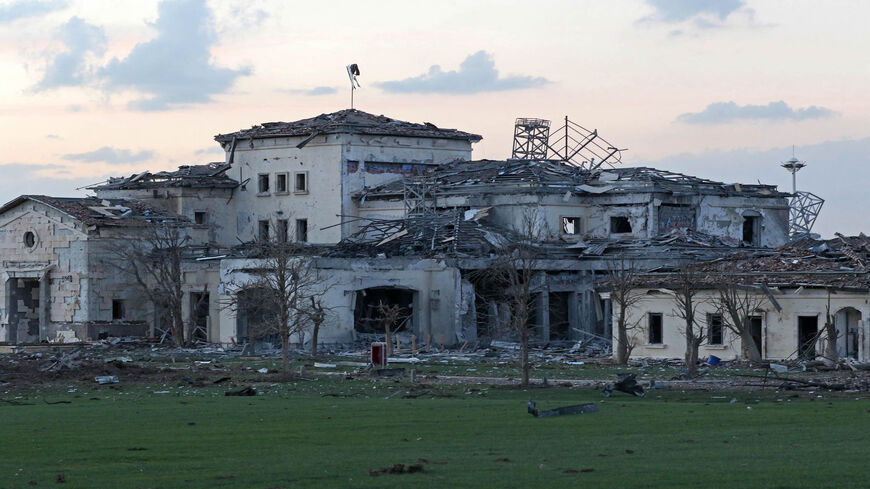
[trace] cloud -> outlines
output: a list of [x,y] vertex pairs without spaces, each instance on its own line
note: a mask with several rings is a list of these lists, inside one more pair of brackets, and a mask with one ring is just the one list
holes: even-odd
[[45,0],[41,1],[31,0],[18,0],[4,5],[0,5],[0,24],[13,22],[20,19],[38,16],[67,8],[67,1],[63,0]]
[[677,117],[678,121],[690,124],[718,124],[744,120],[792,120],[796,121],[829,117],[838,114],[828,108],[816,106],[794,109],[783,101],[770,102],[766,105],[747,105],[741,106],[732,101],[712,103],[699,113],[683,113]]
[[458,71],[443,71],[439,65],[432,65],[427,73],[421,75],[400,80],[375,83],[374,85],[388,92],[397,93],[428,93],[467,94],[522,89],[538,87],[551,83],[547,78],[515,75],[500,77],[491,55],[482,50],[470,55],[462,62]]
[[196,150],[193,154],[197,155],[216,154],[225,155],[225,150],[219,146],[212,147]]
[[[866,179],[862,178],[870,165],[870,137],[861,139],[841,141],[830,141],[796,147],[795,157],[808,163],[797,175],[797,189],[816,193],[826,201],[813,231],[829,237],[835,232],[851,235],[870,231],[870,213],[854,211],[866,207]],[[727,182],[755,183],[759,180],[764,183],[779,185],[780,190],[791,192],[791,175],[779,165],[792,157],[792,146],[767,149],[740,149],[673,155],[655,161],[643,162],[643,165],[701,176]]]
[[313,96],[328,95],[337,93],[337,89],[333,87],[325,86],[319,86],[309,89],[293,89],[289,90],[289,93],[298,94],[296,95]]
[[[21,194],[41,194],[57,196],[84,196],[84,192],[75,190],[76,188],[95,183],[104,178],[95,175],[81,176],[81,171],[71,172],[64,165],[49,164],[6,163],[0,165],[0,173],[5,177],[0,180],[0,204],[5,204]],[[73,177],[63,175],[77,175]]]
[[49,61],[42,80],[35,85],[34,90],[39,91],[61,87],[82,85],[93,75],[87,71],[86,58],[89,52],[99,56],[105,53],[106,47],[106,37],[101,27],[89,24],[79,17],[73,17],[61,27],[59,36],[67,50],[57,54]]
[[212,22],[211,12],[203,0],[165,0],[158,5],[159,16],[154,25],[158,35],[153,39],[136,45],[125,59],[113,59],[100,72],[100,76],[109,90],[133,89],[149,95],[145,98],[133,101],[130,107],[141,110],[165,110],[194,103],[212,102],[212,96],[228,91],[238,77],[251,74],[249,68],[235,70],[216,66],[212,61],[210,51],[217,38]]
[[137,152],[133,152],[127,149],[119,149],[105,146],[93,151],[88,152],[62,155],[62,158],[69,161],[76,161],[90,163],[97,162],[101,162],[113,164],[121,164],[134,163],[148,160],[154,157],[154,152],[149,150],[144,150]]
[[63,139],[62,137],[56,134],[47,134],[45,137],[48,139],[56,140],[60,140]]
[[[711,17],[723,21],[730,15],[744,6],[744,2],[740,0],[646,0],[647,4],[655,9],[655,13],[645,19],[655,21],[673,23],[677,23],[698,18]],[[705,21],[710,28],[709,21]]]

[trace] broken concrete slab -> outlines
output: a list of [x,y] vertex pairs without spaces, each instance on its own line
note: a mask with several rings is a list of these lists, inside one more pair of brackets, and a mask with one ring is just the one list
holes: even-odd
[[598,408],[597,404],[591,403],[582,404],[562,407],[549,410],[539,411],[535,401],[530,400],[527,405],[528,413],[533,415],[535,417],[549,417],[565,415],[591,413],[598,412]]

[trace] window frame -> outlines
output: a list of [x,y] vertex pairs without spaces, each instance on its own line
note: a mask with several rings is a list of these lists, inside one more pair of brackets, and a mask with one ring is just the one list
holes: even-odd
[[[664,313],[649,312],[647,316],[647,328],[648,332],[647,339],[648,340],[647,344],[652,345],[664,345],[664,329],[663,325]],[[653,320],[654,316],[658,321],[658,341],[654,341],[653,328]]]
[[[285,195],[290,193],[289,188],[289,172],[280,172],[275,174],[275,195]],[[284,183],[282,190],[280,183],[283,176]]]
[[[200,211],[194,210],[194,223],[198,225],[208,225],[208,212],[199,210]],[[202,219],[198,219],[201,215]]]
[[258,185],[258,195],[270,195],[270,173],[258,173],[257,179]]
[[112,321],[121,321],[126,319],[127,315],[126,304],[126,300],[122,299],[112,298]]
[[[634,232],[629,216],[610,216],[609,221],[609,228],[610,234],[629,234]],[[616,220],[623,220],[628,226],[628,231],[615,231],[616,226],[615,225],[618,221]]]
[[[295,237],[297,242],[308,242],[308,218],[299,218],[295,220]],[[300,223],[304,224],[303,228],[300,227]]]
[[[582,217],[578,216],[560,216],[560,230],[563,235],[573,236],[577,236],[582,234],[582,225],[583,221]],[[572,220],[576,220],[574,232],[570,233],[566,231],[566,225]]]
[[[309,176],[309,172],[307,171],[297,171],[293,172],[293,193],[296,195],[301,195],[308,194],[310,186]],[[300,175],[303,178],[304,188],[300,189],[298,185]]]
[[[724,316],[720,313],[707,313],[707,344],[713,346],[720,346],[724,345]],[[718,318],[718,342],[714,342],[714,331],[713,327],[715,318]]]
[[269,220],[258,220],[257,237],[258,241],[269,241],[271,232]]

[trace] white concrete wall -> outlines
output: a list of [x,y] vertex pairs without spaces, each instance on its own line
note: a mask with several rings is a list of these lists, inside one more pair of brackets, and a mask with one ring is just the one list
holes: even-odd
[[[630,310],[630,325],[637,321],[637,327],[631,333],[635,347],[632,353],[632,358],[685,358],[685,321],[676,315],[673,295],[661,292],[647,293],[649,289],[639,289],[644,298]],[[798,292],[794,290],[785,290],[773,295],[783,310],[777,311],[769,301],[765,301],[758,315],[762,317],[762,358],[773,359],[797,358],[798,340],[798,316],[818,316],[818,329],[823,328],[828,304],[828,295],[824,290],[806,289]],[[860,326],[862,342],[866,342],[870,337],[867,320],[870,310],[867,293],[838,291],[830,296],[830,308],[832,315],[846,307],[854,308],[861,313],[862,319]],[[723,359],[734,359],[740,357],[740,338],[725,327],[723,345],[709,345],[706,340],[699,349],[699,357],[704,358],[712,354]],[[706,314],[716,312],[716,295],[714,291],[702,291],[696,298],[696,317],[706,329]],[[649,334],[648,321],[649,313],[661,313],[663,317],[663,343],[653,345],[648,343]],[[614,303],[613,320],[613,334],[615,343],[617,331],[618,306]],[[862,348],[861,360],[870,360],[866,344]],[[824,352],[822,337],[816,347],[818,353]]]

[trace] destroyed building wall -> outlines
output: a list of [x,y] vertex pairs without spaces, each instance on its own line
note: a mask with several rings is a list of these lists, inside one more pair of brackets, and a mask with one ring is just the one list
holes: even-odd
[[[455,345],[463,335],[462,326],[466,314],[473,314],[466,303],[470,296],[462,292],[460,271],[438,260],[418,259],[354,259],[314,258],[314,265],[326,291],[322,298],[328,307],[327,318],[320,330],[319,342],[324,345],[333,344],[347,345],[359,340],[380,335],[380,325],[370,317],[357,314],[358,305],[372,307],[363,299],[367,294],[387,302],[391,300],[401,301],[409,311],[408,321],[399,332],[406,337],[414,334],[418,345],[425,345],[428,340],[434,345]],[[231,295],[236,294],[252,282],[252,277],[245,271],[257,266],[257,261],[248,259],[227,259],[220,261],[221,301],[225,304],[232,303]],[[225,307],[220,310],[220,341],[226,343],[239,342],[239,317],[231,308]]]
[[[824,327],[829,297],[825,289],[779,289],[772,294],[780,309],[767,299],[754,316],[760,328],[752,334],[760,344],[761,358],[773,360],[800,359],[803,354],[807,360],[823,355],[825,339],[821,334],[816,341],[806,342]],[[632,358],[681,359],[685,353],[684,320],[676,315],[673,297],[670,293],[657,289],[636,289],[637,293],[642,294],[643,299],[631,308],[629,323],[638,325],[629,333],[635,348],[631,352]],[[838,351],[841,356],[848,356],[861,361],[870,360],[870,328],[867,320],[870,309],[867,292],[839,290],[830,295],[830,310],[838,330]],[[713,290],[702,290],[696,297],[696,317],[700,325],[705,328],[706,336],[699,349],[699,358],[705,358],[713,355],[726,360],[742,358],[740,338],[727,328],[718,316],[722,314],[716,307],[717,293]],[[614,304],[613,318],[614,342],[616,341],[616,320],[620,309]]]
[[215,243],[224,246],[231,246],[238,242],[232,202],[236,188],[198,188],[166,186],[162,188],[147,188],[117,189],[96,187],[92,188],[99,199],[117,199],[132,198],[146,202],[187,218],[193,226],[197,226],[205,232],[197,233],[197,244]]

